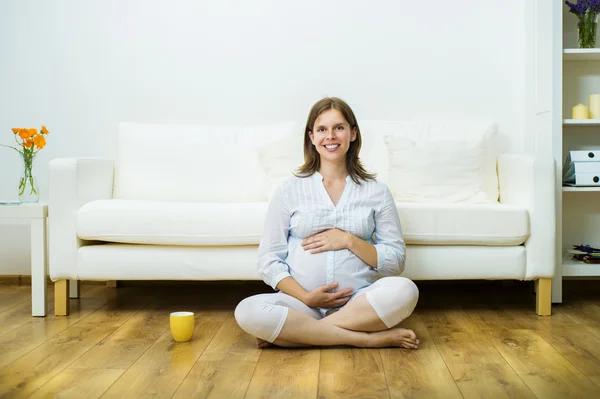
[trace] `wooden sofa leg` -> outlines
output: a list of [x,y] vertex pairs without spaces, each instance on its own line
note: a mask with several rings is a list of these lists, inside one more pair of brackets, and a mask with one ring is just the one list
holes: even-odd
[[541,278],[536,281],[536,313],[541,316],[547,316],[551,315],[551,296],[552,278]]
[[109,280],[107,281],[106,282],[106,287],[109,288],[117,288],[118,285],[116,280]]
[[70,311],[69,288],[69,280],[65,279],[66,280],[59,280],[55,281],[54,285],[55,293],[55,316],[65,316],[69,315]]

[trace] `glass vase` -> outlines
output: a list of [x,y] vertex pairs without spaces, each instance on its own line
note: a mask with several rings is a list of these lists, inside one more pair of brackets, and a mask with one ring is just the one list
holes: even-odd
[[579,48],[595,48],[597,30],[598,14],[593,14],[588,12],[582,17],[580,19],[578,23],[578,30]]
[[38,182],[34,172],[34,166],[35,154],[23,154],[21,155],[23,162],[23,171],[19,179],[18,191],[19,201],[23,203],[35,203],[39,201],[39,191]]

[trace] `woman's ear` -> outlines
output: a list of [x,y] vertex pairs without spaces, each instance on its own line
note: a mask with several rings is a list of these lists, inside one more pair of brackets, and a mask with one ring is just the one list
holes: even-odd
[[351,140],[349,141],[355,141],[355,140],[357,136],[357,129],[356,127],[352,129]]
[[313,131],[308,131],[308,135],[313,145],[314,145],[314,136],[312,132]]

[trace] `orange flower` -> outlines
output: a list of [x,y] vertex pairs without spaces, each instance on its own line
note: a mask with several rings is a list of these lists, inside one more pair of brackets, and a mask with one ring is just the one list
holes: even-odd
[[30,137],[32,137],[37,134],[38,134],[38,130],[34,128],[31,128],[29,129]]
[[49,132],[46,127],[47,126],[42,125],[41,132],[43,134],[49,134]]
[[28,149],[32,147],[33,145],[33,141],[29,138],[24,141],[23,141],[22,145],[24,148],[28,148]]
[[44,148],[46,144],[46,140],[44,136],[42,135],[36,135],[32,140],[34,145],[39,149],[40,149]]
[[17,134],[19,132],[19,128],[13,128],[11,129],[14,134]]
[[18,134],[21,139],[25,140],[30,138],[30,136],[29,129],[22,128],[18,130]]

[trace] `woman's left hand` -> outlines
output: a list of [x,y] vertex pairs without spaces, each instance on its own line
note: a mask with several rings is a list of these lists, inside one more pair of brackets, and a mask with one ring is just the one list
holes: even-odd
[[311,254],[313,254],[331,250],[339,250],[347,248],[350,238],[350,234],[336,228],[333,228],[306,238],[301,244],[304,250],[311,250]]

